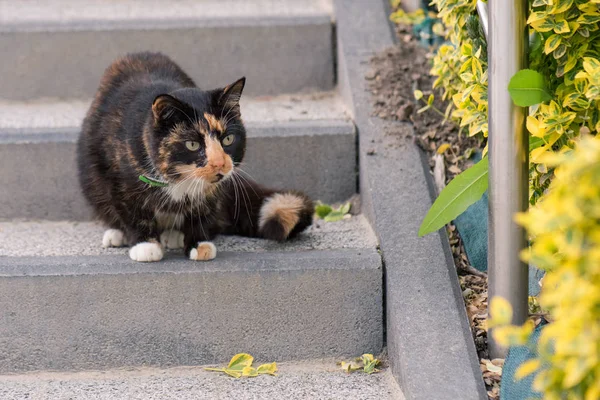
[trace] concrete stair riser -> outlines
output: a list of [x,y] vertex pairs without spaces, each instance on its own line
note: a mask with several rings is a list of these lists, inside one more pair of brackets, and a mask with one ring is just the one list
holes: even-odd
[[[173,58],[202,88],[227,84],[244,75],[248,80],[247,93],[254,95],[289,93],[311,89],[330,89],[334,86],[333,29],[330,13],[316,1],[302,1],[308,11],[303,13],[299,6],[291,7],[284,2],[276,3],[263,0],[250,2],[244,5],[247,15],[227,16],[241,5],[209,0],[204,8],[198,5],[186,14],[161,16],[162,12],[146,17],[121,18],[117,2],[111,18],[99,14],[96,18],[70,18],[48,11],[48,17],[29,20],[21,15],[31,11],[32,5],[9,3],[4,0],[0,2],[0,9],[5,11],[5,21],[0,16],[0,53],[3,57],[0,67],[0,99],[23,100],[48,97],[71,98],[85,98],[93,96],[104,70],[117,56],[136,51],[161,51]],[[82,3],[66,2],[73,8],[69,14],[78,15],[77,7],[88,7]],[[140,8],[140,0],[127,0],[122,7],[125,13],[130,2]],[[274,11],[264,17],[262,11],[270,6]]]
[[[313,198],[328,202],[344,200],[356,192],[356,151],[354,127],[351,122],[343,121],[327,121],[275,123],[267,126],[248,126],[249,137],[243,170],[260,182],[276,187],[303,190]],[[0,220],[15,218],[70,219],[80,220],[90,218],[90,213],[80,191],[75,160],[78,129],[65,129],[37,135],[24,135],[0,131],[0,202]],[[27,143],[23,143],[19,137],[27,137]]]
[[349,356],[382,350],[382,280],[381,259],[374,248],[324,251],[269,253],[221,253],[213,263],[195,263],[173,256],[155,264],[132,263],[125,255],[111,256],[34,257],[3,258],[0,265],[0,361],[0,373],[37,370],[65,370],[98,369],[128,366],[156,366],[195,365],[222,362],[238,352],[249,352],[260,359],[283,361],[329,356]]

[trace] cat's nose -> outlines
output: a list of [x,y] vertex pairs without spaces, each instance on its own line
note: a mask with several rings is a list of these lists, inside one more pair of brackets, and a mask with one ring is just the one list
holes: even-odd
[[225,163],[225,158],[223,157],[215,157],[215,158],[211,160],[210,165],[214,168],[220,168],[224,167]]

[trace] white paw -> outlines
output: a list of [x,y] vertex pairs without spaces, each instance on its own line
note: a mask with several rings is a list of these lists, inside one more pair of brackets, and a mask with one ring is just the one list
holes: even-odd
[[154,242],[141,242],[132,247],[129,252],[129,255],[132,260],[142,262],[149,262],[160,261],[163,257],[163,250],[162,246],[158,243]]
[[102,248],[115,247],[120,247],[125,244],[124,235],[122,231],[118,229],[109,229],[104,232],[102,243]]
[[184,235],[181,231],[175,230],[169,230],[163,232],[160,237],[160,241],[163,246],[168,249],[179,249],[184,247]]
[[211,242],[199,242],[196,248],[192,249],[190,253],[190,260],[201,260],[203,261],[215,259],[217,252],[216,246]]

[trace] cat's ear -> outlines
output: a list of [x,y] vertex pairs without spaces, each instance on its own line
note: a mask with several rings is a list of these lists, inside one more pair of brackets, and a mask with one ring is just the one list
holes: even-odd
[[167,94],[161,94],[156,97],[153,102],[152,106],[152,110],[154,117],[154,121],[165,121],[170,119],[177,114],[185,113],[184,109],[187,107],[175,98]]
[[243,90],[245,85],[245,76],[232,83],[221,90],[219,94],[218,101],[219,105],[225,108],[234,108],[239,107],[239,101]]

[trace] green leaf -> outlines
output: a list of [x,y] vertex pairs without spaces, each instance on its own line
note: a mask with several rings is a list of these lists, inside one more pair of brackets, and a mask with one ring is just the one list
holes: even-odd
[[361,366],[358,365],[353,362],[346,362],[342,361],[340,364],[342,370],[346,372],[346,373],[350,373],[361,369]]
[[557,34],[553,34],[547,39],[546,40],[544,48],[544,52],[545,54],[549,54],[559,47],[562,41],[562,36]]
[[242,371],[242,376],[254,377],[258,376],[258,374],[257,369],[254,368],[250,366],[246,367],[244,367]]
[[341,220],[344,216],[346,214],[339,210],[335,210],[330,213],[324,218],[324,221],[329,222],[335,222]]
[[242,372],[235,370],[227,369],[223,369],[222,373],[223,372],[230,376],[231,376],[237,379],[241,377],[242,376]]
[[349,213],[351,206],[352,205],[348,202],[339,207],[339,211],[341,211],[344,215]]
[[508,86],[509,93],[513,101],[517,106],[526,107],[534,105],[552,99],[552,97],[548,91],[542,75],[535,71],[529,69],[525,69],[516,73],[511,79]]
[[277,368],[276,364],[274,361],[273,363],[260,365],[257,369],[257,373],[260,374],[267,374],[271,375],[276,376]]
[[379,364],[379,360],[376,359],[364,365],[363,371],[368,374],[370,374],[379,372],[379,370],[375,367]]
[[530,135],[529,140],[529,152],[530,152],[535,149],[540,147],[545,144],[544,140],[542,138],[536,137]]
[[232,357],[227,369],[241,371],[246,367],[250,367],[251,366],[253,361],[253,357],[250,355],[246,353],[239,353]]
[[488,158],[486,157],[472,167],[464,171],[453,179],[442,191],[428,212],[423,221],[417,235],[422,236],[436,231],[454,219],[463,212],[471,205],[479,200],[488,187]]
[[316,206],[315,209],[317,216],[322,219],[326,217],[332,211],[332,207],[330,205],[321,203]]
[[414,94],[415,99],[418,100],[422,99],[424,95],[423,96],[423,92],[419,90],[415,90],[413,94]]
[[225,368],[203,368],[207,371],[223,372],[224,373],[232,377],[236,378],[236,379],[241,377],[242,376],[242,372],[237,370],[233,370]]

